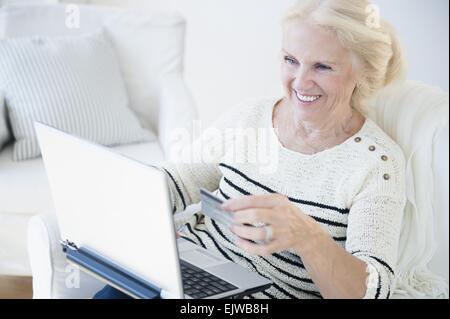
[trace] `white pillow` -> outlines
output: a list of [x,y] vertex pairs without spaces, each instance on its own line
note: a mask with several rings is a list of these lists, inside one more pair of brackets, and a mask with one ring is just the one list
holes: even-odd
[[7,121],[6,108],[5,106],[3,93],[0,90],[0,151],[1,151],[4,144],[8,141],[10,136],[9,131],[7,125]]
[[105,32],[111,40],[116,51],[130,100],[130,107],[135,111],[145,128],[158,129],[158,111],[161,89],[161,78],[168,73],[180,74],[182,72],[185,29],[185,20],[180,16],[171,12],[150,14],[146,12],[140,12],[134,9],[130,9],[123,12],[105,23]]
[[4,92],[13,135],[15,139],[13,156],[14,160],[23,160],[39,156],[40,152],[32,123],[37,120],[77,135],[83,138],[105,145],[117,145],[154,140],[155,136],[141,127],[138,120],[128,107],[128,97],[115,52],[110,42],[101,31],[89,35],[58,37],[43,37],[9,38],[0,40],[0,87]]

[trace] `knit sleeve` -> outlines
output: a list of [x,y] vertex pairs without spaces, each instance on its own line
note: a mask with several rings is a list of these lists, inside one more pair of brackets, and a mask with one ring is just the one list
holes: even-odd
[[220,171],[218,167],[218,163],[179,163],[167,162],[162,164],[162,168],[168,176],[170,195],[173,206],[173,213],[177,213],[185,210],[187,206],[199,202],[200,198],[199,189],[204,188],[210,191],[217,190],[221,176]]
[[398,251],[398,246],[405,203],[406,202],[405,189],[404,162],[403,155],[394,156],[390,155],[387,160],[377,161],[368,172],[359,192],[354,199],[349,212],[347,233],[346,250],[367,264],[367,289],[364,298],[389,298],[394,288],[395,278],[395,267]]
[[[228,146],[232,141],[233,136],[226,133],[235,126],[242,118],[238,112],[239,106],[236,107],[227,112],[206,128],[203,132],[200,137],[180,148],[179,155],[176,160],[162,163],[159,167],[167,174],[170,193],[174,213],[180,212],[186,209],[186,207],[200,201],[200,188],[204,188],[210,191],[218,189],[222,174],[219,168],[219,164]],[[186,140],[186,136],[179,139],[179,141]]]

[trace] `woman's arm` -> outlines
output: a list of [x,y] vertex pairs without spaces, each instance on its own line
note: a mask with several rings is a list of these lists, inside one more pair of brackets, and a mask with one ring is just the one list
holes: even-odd
[[[384,196],[373,196],[359,199],[352,208],[349,215],[346,248],[340,247],[322,226],[311,217],[305,214],[284,196],[277,194],[249,196],[229,200],[224,204],[223,208],[234,212],[234,224],[231,230],[240,237],[236,241],[236,245],[252,254],[261,255],[267,255],[285,250],[293,249],[301,258],[313,281],[323,296],[327,298],[389,298],[392,288],[394,273],[391,265],[395,264],[398,242],[401,226],[401,219],[404,201]],[[270,242],[264,243],[266,236],[266,231],[264,227],[252,227],[244,224],[264,223],[270,227],[273,235]],[[260,244],[255,244],[250,241],[264,241]]]
[[167,152],[171,153],[172,160],[159,165],[162,170],[166,173],[170,190],[174,213],[184,211],[187,206],[200,202],[200,188],[204,188],[208,190],[213,191],[218,188],[222,174],[219,168],[219,164],[226,151],[225,145],[232,145],[232,141],[230,136],[226,134],[226,130],[237,125],[242,117],[239,106],[237,106],[221,116],[204,130],[200,137],[190,136],[195,132],[188,132],[185,130],[174,130],[168,139]]
[[166,173],[170,192],[173,213],[183,212],[189,205],[194,204],[200,201],[199,191],[201,187],[211,191],[217,189],[220,181],[221,175],[219,168],[218,163],[180,163],[166,162],[159,166]]
[[[367,264],[349,253],[337,244],[322,226],[312,218],[304,213],[284,196],[276,194],[252,196],[229,200],[225,203],[224,208],[235,212],[235,223],[232,227],[233,232],[240,237],[236,242],[238,246],[250,253],[258,255],[267,255],[284,250],[293,249],[301,258],[306,269],[324,298],[362,298],[367,290],[366,281],[368,274],[366,270]],[[273,234],[272,239],[269,243],[261,244],[254,244],[248,240],[264,241],[266,236],[264,228],[244,226],[243,224],[263,222],[270,225]]]
[[363,298],[367,292],[368,274],[367,269],[368,265],[363,261],[352,255],[339,245],[327,234],[318,233],[307,245],[294,249],[301,258],[305,267],[312,279],[324,298],[348,298],[355,299]]

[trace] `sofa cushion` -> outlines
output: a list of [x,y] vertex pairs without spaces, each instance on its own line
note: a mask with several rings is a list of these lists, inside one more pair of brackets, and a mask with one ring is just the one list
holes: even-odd
[[105,30],[110,39],[117,53],[122,72],[130,99],[130,104],[132,108],[139,117],[144,127],[156,129],[158,125],[158,108],[161,89],[161,77],[167,74],[179,73],[182,71],[185,24],[183,19],[176,14],[166,13],[152,14],[136,12],[135,10],[127,10],[105,22]]
[[29,37],[0,39],[0,86],[4,92],[13,135],[15,139],[13,155],[14,160],[24,160],[39,156],[40,152],[32,121],[40,121],[98,143],[106,145],[121,145],[130,143],[154,140],[156,136],[142,128],[136,116],[128,107],[128,96],[114,48],[104,33],[99,31],[92,34],[68,37]]
[[[34,214],[42,212],[53,211],[53,206],[49,187],[42,158],[18,162],[12,160],[12,146],[8,145],[0,154],[0,214],[4,213],[17,214]],[[163,154],[160,146],[158,142],[149,142],[151,143],[134,144],[126,145],[113,148],[117,152],[144,163],[149,164],[157,163],[163,160]]]

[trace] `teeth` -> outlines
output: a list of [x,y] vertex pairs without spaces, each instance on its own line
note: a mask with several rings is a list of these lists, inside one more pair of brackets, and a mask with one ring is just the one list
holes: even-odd
[[299,94],[297,91],[295,91],[297,96],[300,101],[305,102],[312,102],[318,99],[319,97],[320,99],[320,95],[314,96],[307,96]]

